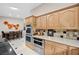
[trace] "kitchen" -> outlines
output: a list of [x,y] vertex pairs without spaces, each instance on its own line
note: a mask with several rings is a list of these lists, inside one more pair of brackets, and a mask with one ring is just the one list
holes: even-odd
[[[17,55],[79,55],[79,40],[78,42],[79,38],[79,16],[78,18],[79,12],[79,4],[75,3],[40,3],[42,4],[36,3],[37,4],[33,3],[34,4],[30,3],[29,3],[29,4],[26,4],[27,5],[26,7],[28,8],[30,7],[31,8],[27,10],[27,11],[27,13],[30,13],[29,11],[28,10],[32,10],[31,11],[31,14],[31,15],[28,14],[23,15],[23,14],[21,15],[25,18],[24,19],[20,18],[20,19],[18,18],[12,18],[13,15],[15,17],[15,13],[14,15],[10,14],[9,13],[9,17],[3,17],[1,14],[0,20],[1,18],[0,22],[1,21],[0,27],[1,31],[4,31],[1,33],[5,33],[2,36],[4,37],[0,38],[5,40],[2,42],[6,42],[5,41],[9,43],[12,49],[16,54]],[[5,35],[5,38],[4,35],[5,34],[7,33],[5,32],[10,32],[11,30],[12,34],[11,36],[11,33],[7,35]],[[20,4],[20,6],[22,5],[24,6],[25,4],[23,5],[24,4]],[[24,11],[25,13],[26,9],[25,8],[25,12],[23,9],[22,11]],[[9,28],[9,25],[13,25],[11,26]],[[19,5],[17,4],[16,4],[14,5]],[[19,24],[18,26],[16,25]],[[16,9],[15,7],[14,9]],[[18,17],[20,17],[19,15]],[[3,27],[2,25],[3,23]],[[20,34],[17,34],[18,33]],[[28,6],[29,5],[29,7]]]

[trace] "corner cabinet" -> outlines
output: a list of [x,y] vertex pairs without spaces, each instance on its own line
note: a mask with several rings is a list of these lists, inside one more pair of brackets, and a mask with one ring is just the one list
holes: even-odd
[[79,21],[79,7],[72,7],[74,8],[70,8],[65,10],[60,11],[59,14],[60,25],[62,29],[79,29],[79,25],[78,27]]

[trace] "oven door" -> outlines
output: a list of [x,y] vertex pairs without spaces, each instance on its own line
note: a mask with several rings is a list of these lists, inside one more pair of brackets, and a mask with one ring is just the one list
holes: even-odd
[[29,27],[27,27],[26,32],[26,34],[31,34],[31,30],[33,30]]
[[26,42],[31,42],[32,40],[32,36],[26,35]]
[[34,44],[35,46],[40,48],[44,48],[44,40],[42,39],[37,38],[33,38],[34,40]]
[[37,47],[42,48],[42,42],[35,40],[34,41],[34,45]]

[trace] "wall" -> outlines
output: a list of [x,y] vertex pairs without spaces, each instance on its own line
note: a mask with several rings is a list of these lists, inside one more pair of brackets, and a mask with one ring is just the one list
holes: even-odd
[[50,12],[60,9],[66,7],[76,4],[74,3],[45,3],[43,4],[42,4],[39,6],[35,8],[31,11],[33,15],[37,16]]

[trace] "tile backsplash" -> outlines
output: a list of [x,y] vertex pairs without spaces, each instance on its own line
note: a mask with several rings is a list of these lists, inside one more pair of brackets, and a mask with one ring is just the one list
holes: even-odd
[[[57,32],[54,33],[54,37],[58,37],[70,39],[75,39],[76,41],[79,37],[79,31],[75,30],[54,30]],[[37,32],[47,33],[47,30],[38,30]],[[44,34],[43,33],[43,35],[44,35]],[[45,35],[46,37],[46,34]]]
[[76,41],[78,36],[79,38],[79,31],[76,31],[67,30],[63,31],[56,31],[56,33],[54,33],[54,36],[57,37],[62,37],[63,35],[63,38],[72,39],[76,39]]

